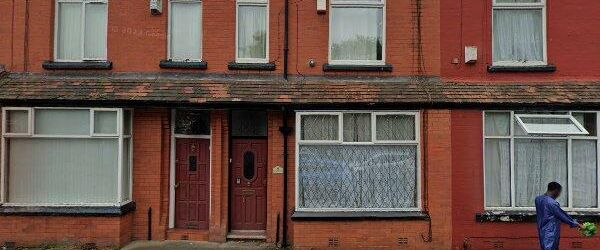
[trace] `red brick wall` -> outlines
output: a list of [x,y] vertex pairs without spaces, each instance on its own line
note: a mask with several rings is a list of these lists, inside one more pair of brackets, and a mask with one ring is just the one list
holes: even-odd
[[[504,249],[538,249],[537,231],[535,223],[479,223],[475,221],[476,214],[484,211],[483,159],[482,110],[452,110],[452,163],[453,167],[452,178],[452,220],[453,232],[452,249],[463,249],[464,245],[472,249],[494,249],[494,244],[503,244]],[[571,242],[582,242],[584,249],[592,249],[600,243],[599,238],[587,239],[581,238],[578,232],[565,226],[562,231],[562,236],[561,246],[571,248]]]
[[[294,247],[305,249],[317,249],[328,248],[329,238],[337,238],[341,249],[370,248],[391,248],[406,247],[410,249],[449,249],[451,244],[452,226],[451,200],[452,196],[451,189],[451,137],[450,128],[451,122],[449,110],[428,110],[423,113],[423,127],[422,159],[427,158],[427,161],[421,161],[422,165],[423,192],[422,199],[424,209],[430,215],[432,232],[430,243],[423,240],[429,237],[429,221],[366,221],[310,222],[292,222],[293,229],[291,233]],[[398,238],[408,238],[408,245],[398,245]],[[289,202],[294,206],[294,195],[289,195]],[[290,172],[294,173],[295,169],[291,163]],[[290,189],[295,189],[294,183],[290,182]],[[293,173],[289,179],[294,180]]]
[[36,246],[51,243],[79,244],[94,243],[99,247],[114,246],[122,246],[130,241],[131,237],[132,216],[128,215],[123,217],[58,217],[26,216],[0,216],[0,244],[4,244],[4,242],[14,242],[19,246]]
[[[600,25],[600,18],[596,10],[600,8],[600,2],[596,1],[577,0],[567,1],[547,1],[548,62],[557,66],[557,71],[553,73],[488,73],[486,67],[492,63],[492,33],[491,29],[492,19],[491,0],[463,0],[461,1],[441,1],[441,52],[441,71],[444,78],[459,80],[482,80],[499,82],[504,81],[554,81],[567,79],[578,80],[600,78],[600,72],[596,70],[600,66],[600,62],[596,59],[596,55],[600,53],[600,47],[594,42],[600,40],[600,30],[593,28]],[[478,46],[478,62],[472,66],[464,64],[464,46]],[[459,58],[460,64],[451,63],[453,58]]]
[[[113,62],[113,72],[152,72],[167,71],[159,68],[159,61],[167,58],[168,0],[163,1],[163,14],[158,16],[150,15],[149,1],[141,0],[131,1],[109,0],[108,55],[108,60]],[[24,71],[26,66],[28,71],[35,72],[43,72],[42,63],[47,60],[53,60],[54,46],[54,0],[38,1],[29,0],[29,34],[27,47],[25,43],[25,0],[0,2],[0,64],[6,64],[9,71]],[[215,0],[213,1],[203,1],[203,60],[208,61],[208,73],[237,73],[227,70],[227,64],[235,60],[235,22],[236,18],[235,1],[227,0]],[[277,64],[277,72],[282,72],[283,44],[283,1],[270,1],[270,39],[269,58]],[[12,18],[13,7],[16,15]]]
[[[400,1],[387,0],[386,62],[394,65],[394,71],[390,73],[373,73],[382,76],[405,76],[418,74],[431,75],[439,75],[440,36],[439,1],[406,0]],[[125,1],[109,0],[108,59],[114,63],[114,72],[155,72],[168,71],[158,68],[159,61],[165,59],[167,54],[168,1],[164,1],[164,14],[155,17],[150,14],[148,1]],[[53,59],[54,47],[54,0],[30,2],[28,35],[25,35],[25,17],[26,1],[1,1],[0,6],[0,64],[6,64],[9,71],[21,71],[42,72],[42,61]],[[321,66],[328,61],[329,12],[317,15],[315,1],[290,1],[290,74],[295,75],[325,75]],[[208,62],[208,73],[239,73],[227,70],[227,63],[235,60],[235,0],[216,0],[203,2],[203,59]],[[270,38],[269,59],[277,64],[277,70],[273,73],[283,73],[284,21],[284,1],[270,0]],[[316,59],[317,67],[312,68],[308,66],[308,59]],[[421,28],[417,27],[418,9],[421,13]],[[423,57],[423,65],[420,71],[419,53],[421,49]],[[421,31],[421,47],[418,43],[419,30]],[[355,75],[356,73],[340,73]]]

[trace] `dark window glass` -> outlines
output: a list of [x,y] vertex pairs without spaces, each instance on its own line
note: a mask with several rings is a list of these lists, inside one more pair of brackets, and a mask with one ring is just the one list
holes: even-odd
[[266,112],[262,111],[251,111],[237,110],[232,112],[232,136],[248,137],[255,136],[267,136],[267,116]]
[[210,135],[210,113],[206,111],[190,110],[176,110],[175,125],[175,134],[196,135]]
[[197,171],[197,157],[195,156],[189,156],[189,171],[194,172],[192,171]]
[[248,180],[252,180],[254,178],[255,174],[255,157],[253,152],[247,151],[244,155],[244,161],[243,172],[244,178]]

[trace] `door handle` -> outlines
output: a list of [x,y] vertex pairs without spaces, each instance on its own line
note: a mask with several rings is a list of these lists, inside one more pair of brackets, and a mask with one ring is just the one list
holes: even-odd
[[180,183],[178,181],[174,186],[174,188],[178,188]]
[[240,178],[236,178],[236,184],[240,184],[241,181]]

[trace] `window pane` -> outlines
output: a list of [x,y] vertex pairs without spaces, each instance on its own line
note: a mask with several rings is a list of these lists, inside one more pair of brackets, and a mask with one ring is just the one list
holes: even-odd
[[494,62],[505,61],[519,62],[538,61],[544,61],[543,57],[544,51],[543,46],[544,42],[543,40],[542,9],[536,9],[532,10],[528,9],[504,9],[500,10],[494,10],[493,32],[494,42],[494,50],[493,57]]
[[417,146],[399,145],[390,146],[374,145],[363,146],[333,145],[300,145],[299,150],[299,188],[298,207],[303,208],[411,208],[417,207],[416,158]]
[[511,206],[511,192],[510,159],[510,139],[485,139],[485,182],[486,206],[491,207],[507,207]]
[[210,135],[210,113],[206,111],[192,110],[176,110],[176,117],[175,132],[176,134],[195,135]]
[[368,142],[372,141],[371,134],[371,115],[367,113],[347,113],[343,115],[343,131],[344,141],[349,142]]
[[597,133],[597,128],[596,113],[573,113],[573,117],[587,130],[589,136],[595,136]]
[[191,60],[197,60],[201,59],[202,32],[202,17],[201,2],[172,2],[171,5],[170,15],[171,19],[171,59],[180,61]]
[[415,115],[377,115],[376,118],[376,134],[377,140],[389,141],[415,140]]
[[29,111],[25,110],[7,110],[6,113],[6,133],[28,133],[29,131],[29,126],[28,128],[29,120]]
[[268,131],[267,118],[267,113],[263,111],[254,111],[240,110],[236,110],[232,112],[232,136],[267,136]]
[[82,3],[59,3],[58,8],[58,25],[56,37],[57,37],[57,59],[70,60],[81,60],[82,53],[81,49],[81,39],[82,11]]
[[84,43],[85,49],[85,53],[84,57],[88,59],[106,59],[107,30],[107,21],[108,17],[107,10],[107,4],[103,3],[87,3],[85,6],[86,10],[85,17],[85,39]]
[[497,3],[539,3],[542,1],[540,0],[496,0]]
[[259,58],[263,59],[266,58],[267,52],[267,6],[238,6],[238,58]]
[[126,135],[131,135],[132,133],[132,111],[130,110],[125,109],[124,111],[123,109],[123,134]]
[[86,109],[77,110],[59,109],[37,109],[35,112],[35,134],[50,135],[90,135],[90,111]]
[[585,132],[577,126],[570,117],[557,117],[553,116],[547,117],[529,117],[517,116],[517,118],[520,118],[524,125],[518,124],[523,128],[525,132],[532,134],[563,134],[567,135],[572,134],[581,134]]
[[485,136],[510,136],[510,113],[506,112],[507,113],[493,112],[485,112]]
[[87,203],[117,203],[117,165],[118,139],[44,139],[16,138],[9,140],[9,167],[8,196],[9,202],[29,204],[40,203],[68,204]]
[[339,130],[338,117],[337,115],[302,115],[301,118],[301,140],[337,140],[339,139],[338,130]]
[[559,183],[563,186],[563,191],[561,196],[558,200],[562,206],[567,206],[568,195],[567,170],[567,140],[529,139],[515,139],[515,168],[516,206],[521,207],[534,207],[534,201],[535,197],[544,193],[549,182],[555,181]]
[[572,140],[572,169],[573,179],[572,177],[573,185],[573,206],[577,208],[588,208],[597,207],[597,155],[596,140]]
[[130,189],[130,185],[131,165],[130,167],[131,148],[130,144],[131,140],[130,138],[124,138],[123,141],[123,152],[122,165],[123,169],[122,178],[122,201],[126,201],[131,200]]
[[99,134],[117,134],[117,112],[115,111],[94,111],[94,133]]
[[382,60],[383,43],[383,8],[366,8],[344,7],[336,7],[332,9],[330,33],[331,31],[331,60]]

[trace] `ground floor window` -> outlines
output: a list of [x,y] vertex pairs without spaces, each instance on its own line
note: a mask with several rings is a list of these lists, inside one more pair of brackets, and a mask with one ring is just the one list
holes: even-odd
[[559,182],[563,187],[563,194],[558,200],[567,210],[598,209],[598,138],[597,123],[599,112],[529,112],[487,111],[484,118],[485,128],[484,134],[485,184],[485,204],[487,209],[533,209],[535,197],[545,192],[547,183],[554,181]]
[[418,210],[420,206],[420,176],[419,157],[420,151],[419,112],[385,112],[352,111],[348,112],[298,112],[296,117],[297,137],[297,203],[297,211],[359,211]]
[[132,142],[132,111],[127,109],[111,108],[4,108],[2,115],[2,203],[16,205],[118,205],[131,201],[132,166],[131,162]]

